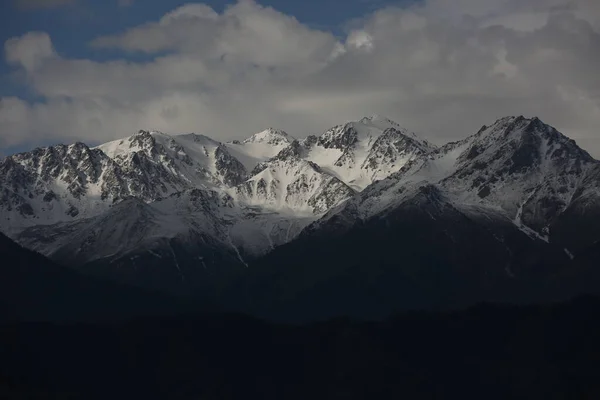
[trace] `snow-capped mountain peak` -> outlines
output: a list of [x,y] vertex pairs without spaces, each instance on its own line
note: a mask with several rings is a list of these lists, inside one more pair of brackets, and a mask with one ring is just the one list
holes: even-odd
[[268,128],[251,136],[243,141],[242,143],[261,143],[268,144],[273,146],[277,146],[283,144],[288,144],[292,142],[294,138],[282,130],[273,128]]
[[571,139],[565,136],[554,128],[544,123],[538,118],[526,118],[522,116],[498,119],[493,125],[483,127],[475,134],[460,142],[447,145],[441,148],[440,154],[454,152],[458,149],[462,149],[455,162],[456,169],[463,175],[474,168],[483,171],[493,169],[497,175],[504,175],[559,174],[570,170],[579,173],[585,164],[595,163],[594,159]]
[[374,127],[383,131],[390,128],[394,129],[398,131],[404,135],[424,144],[429,147],[436,147],[423,138],[419,137],[416,133],[410,131],[398,123],[386,117],[376,114],[369,116],[365,117],[355,123],[363,125],[368,126]]
[[[387,118],[375,115],[332,127],[319,136],[314,135],[298,140],[280,130],[269,128],[245,140],[222,143],[200,134],[171,135],[156,131],[142,130],[128,137],[91,148],[82,143],[48,147],[0,159],[0,229],[14,237],[27,228],[36,242],[41,237],[54,237],[54,243],[41,243],[39,250],[49,255],[58,246],[79,243],[75,238],[109,237],[98,231],[123,222],[126,232],[137,232],[139,221],[153,244],[156,237],[175,239],[213,237],[215,243],[241,259],[236,249],[246,249],[253,254],[260,254],[295,237],[306,225],[326,215],[321,224],[338,214],[351,224],[356,219],[367,219],[393,210],[409,200],[416,206],[426,193],[428,205],[435,204],[472,210],[490,210],[532,237],[550,240],[552,226],[564,212],[582,216],[596,204],[600,205],[600,164],[571,140],[537,118],[513,117],[502,118],[465,139],[438,148]],[[128,206],[145,212],[133,213],[128,223],[124,217]],[[124,255],[137,242],[133,240],[119,250]],[[103,229],[97,221],[106,221]]]
[[355,192],[338,178],[324,172],[319,166],[314,163],[295,156],[289,157],[276,157],[259,165],[254,171],[254,176],[237,188],[237,195],[247,204],[254,206],[260,205],[272,210],[288,213],[303,215],[319,215],[324,213],[332,207],[339,204],[352,196]]
[[384,116],[377,114],[372,114],[372,115],[364,117],[357,121],[352,122],[359,123],[365,125],[371,125],[379,127],[381,129],[391,128],[395,128],[403,130],[401,126],[396,122]]
[[459,142],[454,142],[420,155],[408,162],[396,173],[381,181],[370,186],[333,214],[341,212],[364,220],[397,208],[423,185],[432,186],[443,193],[448,202],[478,213],[486,212],[501,213],[524,232],[537,239],[550,240],[551,228],[565,211],[586,208],[590,204],[600,204],[600,162],[595,160],[572,140],[538,119],[520,116],[499,119],[492,125],[483,127],[476,133]]
[[[586,151],[582,149],[571,139],[559,132],[554,128],[544,123],[538,117],[528,118],[521,116],[512,116],[499,119],[489,127],[485,126],[478,132],[464,141],[473,141],[473,154],[480,151],[484,148],[490,148],[493,143],[506,142],[517,148],[526,147],[530,150],[536,150],[530,155],[541,160],[546,158],[555,159],[558,157],[568,155],[589,161],[594,160]],[[527,149],[523,148],[521,153],[526,153]],[[537,145],[544,147],[542,148],[533,148]],[[540,150],[545,150],[544,154],[539,153]]]
[[379,116],[370,116],[360,120],[332,127],[318,137],[310,136],[301,142],[295,153],[301,153],[301,157],[313,162],[359,191],[375,181],[382,179],[401,168],[409,161],[419,155],[433,151],[434,147],[389,119]]
[[0,215],[3,230],[8,233],[36,224],[44,224],[95,215],[106,210],[111,203],[129,195],[128,184],[130,177],[122,173],[118,165],[98,149],[91,149],[83,143],[77,143],[70,145],[58,145],[36,149],[30,152],[12,155],[0,161]]
[[162,184],[164,195],[192,187],[234,186],[242,182],[246,178],[247,172],[244,166],[234,157],[229,152],[225,145],[206,136],[193,133],[172,136],[156,131],[151,132],[143,130],[128,138],[107,143],[97,147],[127,170],[134,169],[144,164],[146,173],[151,172]]
[[295,139],[284,131],[276,129],[270,128],[257,133],[242,141],[237,140],[229,142],[226,145],[230,153],[243,164],[248,171],[251,171],[257,167],[257,165],[268,160],[276,155],[283,149],[290,145]]

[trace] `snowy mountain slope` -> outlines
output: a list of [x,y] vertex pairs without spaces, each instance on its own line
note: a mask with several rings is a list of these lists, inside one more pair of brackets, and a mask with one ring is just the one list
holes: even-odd
[[261,208],[257,209],[250,207],[244,209],[241,217],[233,219],[229,229],[229,234],[233,245],[238,248],[244,260],[250,262],[258,257],[263,256],[277,247],[291,241],[297,237],[305,227],[316,220],[318,216],[310,215],[304,216],[287,214],[276,212],[267,212]]
[[284,146],[292,142],[294,138],[282,130],[273,128],[269,128],[251,136],[243,141],[242,144],[257,144],[261,143],[265,145],[276,146]]
[[[314,243],[348,235],[368,242],[379,235],[373,228],[394,234],[382,241],[405,253],[418,245],[414,237],[404,244],[393,240],[418,230],[420,238],[436,244],[437,262],[460,268],[460,252],[469,253],[468,243],[456,235],[469,238],[486,235],[482,243],[501,255],[492,268],[504,278],[521,277],[542,259],[543,248],[555,256],[556,247],[563,257],[574,254],[600,238],[600,163],[559,132],[535,118],[505,117],[465,139],[437,148],[386,119],[376,116],[334,127],[321,135],[297,140],[282,132],[270,128],[243,141],[224,144],[197,134],[171,136],[158,132],[144,132],[91,149],[82,144],[47,148],[12,156],[0,161],[0,228],[24,245],[60,261],[107,274],[125,274],[129,280],[148,278],[156,288],[164,277],[174,288],[184,279],[206,280],[220,264],[232,269],[244,268],[285,243]],[[474,275],[477,264],[467,260]],[[392,264],[393,252],[384,261]],[[485,248],[478,259],[485,260]],[[142,267],[152,265],[151,273]],[[461,221],[465,226],[452,226]]]
[[293,155],[288,156],[285,148],[281,154],[255,168],[255,175],[241,185],[237,187],[237,196],[240,202],[253,206],[260,206],[264,208],[292,214],[309,215],[319,215],[353,195],[354,191],[348,186],[337,178],[326,173],[316,164],[299,158]]
[[[223,144],[201,135],[192,134],[172,136],[157,132],[141,131],[127,138],[110,142],[92,149],[81,143],[68,146],[58,145],[4,158],[0,163],[0,218],[3,232],[13,235],[26,227],[42,224],[52,224],[93,217],[103,213],[114,203],[131,196],[149,203],[181,191],[196,188],[206,188],[229,193],[240,206],[265,206],[270,212],[274,209],[284,209],[288,212],[322,214],[352,193],[340,181],[359,189],[371,181],[384,177],[421,152],[429,150],[432,146],[410,134],[391,121],[377,116],[331,129],[319,138],[309,137],[301,142],[304,147],[303,154],[297,154],[301,160],[290,158],[290,166],[283,161],[283,150],[290,151],[300,143],[284,132],[270,128],[243,141]],[[282,157],[270,165],[278,164],[279,172],[265,173],[263,164],[281,153]],[[260,192],[264,182],[274,188],[275,181],[280,183],[280,190]],[[295,173],[304,174],[303,178],[293,180]]]
[[518,227],[533,237],[548,240],[551,226],[563,212],[573,206],[581,199],[588,198],[587,203],[600,207],[600,182],[597,173],[600,164],[571,140],[536,118],[508,117],[499,120],[489,127],[484,127],[477,133],[460,142],[451,143],[409,162],[398,172],[383,180],[372,185],[339,209],[331,211],[319,224],[323,224],[335,214],[341,213],[347,221],[368,219],[386,213],[402,204],[405,198],[424,185],[435,184],[454,204],[473,209],[485,209],[502,212]]
[[[600,241],[600,165],[597,165],[588,169],[586,174],[580,181],[579,186],[572,196],[562,212],[555,218],[551,222],[548,229],[550,233],[550,240],[560,244],[572,254],[570,255],[586,252],[587,248],[591,246],[597,245]],[[527,214],[522,214],[526,217],[530,216]],[[526,204],[525,210],[529,209]]]
[[232,246],[227,231],[227,226],[222,223],[219,209],[227,206],[227,200],[215,192],[197,189],[191,189],[148,204],[132,197],[114,206],[107,212],[93,218],[48,226],[36,226],[27,229],[16,237],[24,245],[48,256],[57,262],[70,266],[83,273],[134,285],[177,294],[208,295],[222,279],[247,267],[236,248]]
[[309,136],[300,143],[302,151],[301,157],[315,163],[355,189],[360,191],[373,182],[381,179],[398,170],[407,162],[434,149],[432,145],[416,136],[389,119],[377,116],[363,118],[359,121],[351,122],[333,127],[318,137],[314,136]]
[[211,249],[218,248],[222,251],[236,253],[230,245],[226,228],[221,219],[220,207],[229,207],[228,200],[214,191],[191,189],[148,204],[136,198],[129,198],[111,207],[109,211],[93,218],[53,225],[37,226],[26,229],[18,236],[18,240],[25,246],[61,262],[73,265],[80,265],[102,259],[109,262],[144,252],[152,254],[163,247],[166,240],[175,240],[192,248],[201,246],[195,240],[202,236],[204,244],[209,243]]
[[[337,179],[322,172],[315,164],[299,159],[274,158],[267,163],[269,167],[240,184],[245,170],[222,144],[203,136],[192,134],[172,137],[158,132],[141,131],[131,137],[102,145],[93,151],[109,156],[121,175],[127,174],[138,178],[128,183],[128,193],[141,200],[134,207],[143,209],[145,213],[134,213],[126,219],[117,211],[134,206],[131,200],[110,210],[97,217],[76,223],[58,224],[30,229],[18,237],[21,243],[55,259],[70,262],[62,254],[78,254],[75,263],[86,263],[101,259],[119,259],[165,243],[157,238],[186,242],[186,238],[205,235],[212,238],[225,252],[233,251],[241,262],[245,262],[239,251],[249,258],[260,256],[273,248],[294,238],[304,227],[330,208],[352,195],[353,191]],[[267,130],[248,138],[241,146],[285,148],[293,139],[281,131]],[[139,182],[153,183],[158,192],[146,195],[140,188]],[[75,248],[84,248],[84,242],[103,242],[102,249],[91,248],[77,252]],[[270,189],[263,193],[260,188],[267,184]],[[137,232],[138,225],[142,225],[144,230]],[[115,229],[126,233],[116,235]],[[39,240],[43,236],[52,240]],[[221,164],[219,156],[226,161]],[[200,207],[198,198],[203,199]]]
[[108,143],[92,149],[81,143],[53,146],[11,156],[0,161],[0,219],[2,232],[12,235],[26,227],[41,224],[49,224],[93,217],[106,211],[114,203],[131,196],[146,202],[151,202],[180,191],[196,187],[224,188],[236,186],[245,180],[247,174],[243,165],[229,154],[225,146],[207,137],[193,134],[172,137],[158,132],[142,131],[128,138]]
[[15,237],[26,247],[41,253],[59,262],[76,266],[84,266],[91,263],[117,264],[133,267],[140,257],[158,257],[165,266],[171,264],[174,269],[181,261],[176,258],[173,248],[184,249],[187,255],[206,263],[213,259],[216,252],[227,255],[228,263],[245,265],[247,260],[255,258],[296,237],[304,227],[318,217],[312,216],[302,218],[291,215],[265,211],[261,208],[238,207],[227,193],[201,189],[188,189],[150,203],[131,197],[111,207],[104,213],[95,217],[54,224],[29,227]]
[[191,187],[207,187],[234,186],[242,182],[246,177],[246,169],[237,159],[231,156],[226,146],[205,136],[192,133],[183,135],[170,136],[160,132],[139,131],[139,133],[128,138],[107,143],[98,147],[102,151],[117,162],[123,168],[127,170],[135,169],[140,165],[144,166],[144,173],[153,175],[154,182],[162,186],[166,195]]
[[[298,160],[289,165],[280,165],[286,172],[274,180],[268,180],[271,187],[278,180],[283,191],[275,196],[278,200],[273,202],[257,193],[244,192],[252,183],[243,164],[230,154],[230,150],[259,162],[275,155],[295,140],[284,132],[269,129],[258,133],[240,143],[225,145],[204,136],[194,134],[171,136],[158,132],[141,131],[127,138],[107,143],[92,149],[81,143],[38,149],[6,158],[0,164],[1,200],[0,204],[1,230],[15,237],[27,229],[18,239],[25,245],[54,258],[71,263],[86,263],[101,259],[116,260],[165,242],[163,239],[185,242],[190,237],[208,237],[226,252],[233,252],[239,260],[239,250],[249,257],[255,257],[296,236],[304,226],[313,221],[330,206],[348,197],[353,192],[334,178],[323,175],[308,162]],[[197,189],[212,193],[204,203],[207,208],[192,209],[196,201],[184,200]],[[132,210],[131,216],[125,211],[129,206]]]
[[257,133],[242,141],[234,141],[225,143],[230,153],[243,164],[248,171],[252,171],[258,164],[267,160],[275,156],[284,148],[291,144],[295,139],[283,131],[271,128]]
[[424,183],[420,186],[402,193],[402,200],[394,207],[381,214],[362,220],[350,214],[351,200],[342,206],[343,212],[334,213],[325,224],[309,226],[296,240],[275,249],[250,267],[253,272],[242,291],[247,296],[240,300],[245,309],[265,317],[300,316],[309,320],[348,315],[364,318],[383,317],[403,309],[419,309],[463,307],[481,301],[521,302],[541,299],[539,288],[569,261],[562,248],[531,237],[517,227],[503,212],[485,207],[458,206],[437,185]]
[[153,183],[139,180],[135,174],[123,171],[118,164],[108,157],[101,150],[91,149],[81,142],[68,146],[60,145],[36,149],[28,153],[22,153],[7,157],[0,161],[0,229],[10,235],[28,226],[53,223],[91,217],[106,211],[111,204],[133,194],[133,188],[137,188],[137,195],[144,200],[151,198]]
[[[108,212],[96,217],[54,225],[37,226],[27,229],[18,236],[18,240],[26,247],[68,264],[82,264],[99,259],[109,259],[124,256],[133,248],[152,248],[154,240],[159,237],[171,237],[179,233],[183,226],[172,220],[137,198],[130,198],[112,207]],[[164,227],[172,227],[168,232]],[[168,220],[173,223],[165,224]]]
[[[577,190],[581,188],[581,181],[600,164],[568,138],[536,118],[528,119],[519,117],[501,119],[490,127],[482,130],[474,136],[468,146],[456,161],[456,170],[440,183],[447,189],[454,192],[461,201],[478,202],[497,205],[514,218],[520,216],[523,222],[539,231],[545,228],[544,222],[555,217],[572,201]],[[594,182],[596,188],[600,182]]]

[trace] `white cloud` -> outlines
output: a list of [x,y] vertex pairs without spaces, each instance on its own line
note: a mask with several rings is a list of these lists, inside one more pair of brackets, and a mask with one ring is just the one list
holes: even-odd
[[151,23],[131,29],[122,35],[103,37],[93,40],[92,45],[100,48],[107,47],[115,47],[130,51],[139,51],[149,53],[156,53],[164,51],[176,51],[180,53],[201,55],[205,59],[227,58],[229,62],[244,65],[248,64],[274,67],[291,66],[305,62],[313,63],[326,60],[333,50],[337,41],[330,33],[313,30],[301,24],[294,18],[283,14],[271,8],[261,6],[250,0],[246,0],[229,7],[220,15],[204,4],[189,4],[172,11],[155,23]]
[[428,0],[422,5],[405,8],[386,8],[355,22],[345,38],[338,40],[332,33],[309,28],[292,17],[249,0],[243,0],[219,14],[205,4],[189,4],[172,11],[157,21],[133,28],[119,35],[98,38],[91,44],[98,48],[113,48],[152,55],[151,62],[110,61],[104,62],[58,57],[47,34],[32,33],[5,42],[6,59],[24,73],[31,90],[46,98],[45,102],[32,104],[16,98],[4,98],[0,104],[0,146],[51,139],[101,141],[122,137],[143,127],[175,132],[198,131],[223,140],[243,137],[267,126],[278,126],[300,136],[323,130],[336,123],[374,113],[386,115],[440,143],[466,136],[501,116],[512,114],[536,115],[579,140],[596,155],[600,156],[600,75],[599,3],[594,0]]
[[351,32],[346,41],[347,46],[357,49],[361,49],[368,52],[368,51],[372,50],[374,45],[373,40],[370,34],[364,31],[360,30],[356,30]]
[[32,72],[48,60],[54,58],[56,54],[51,42],[49,35],[43,32],[30,32],[20,37],[8,39],[5,43],[5,51],[6,61],[11,64],[19,65],[29,72]]

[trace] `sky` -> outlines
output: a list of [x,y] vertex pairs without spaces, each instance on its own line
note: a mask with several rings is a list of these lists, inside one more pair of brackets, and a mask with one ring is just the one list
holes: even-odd
[[537,116],[571,137],[594,156],[600,156],[600,0],[270,0],[208,1],[201,3],[155,0],[4,0],[0,6],[0,39],[3,43],[3,57],[0,66],[0,156],[44,145],[82,141],[92,145],[131,135],[141,129],[158,130],[172,134],[198,132],[222,141],[243,138],[271,126],[299,137],[319,133],[332,126],[374,114],[384,115],[438,145],[463,138],[507,115]]

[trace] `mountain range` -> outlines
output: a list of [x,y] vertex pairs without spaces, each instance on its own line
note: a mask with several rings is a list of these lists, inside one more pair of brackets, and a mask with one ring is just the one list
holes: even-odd
[[79,143],[41,148],[0,159],[0,230],[25,247],[85,273],[176,293],[197,293],[225,298],[228,305],[267,316],[304,315],[308,318],[345,314],[365,316],[384,315],[404,307],[452,307],[479,300],[528,301],[560,297],[581,288],[581,277],[595,274],[588,266],[575,273],[572,265],[589,264],[600,239],[600,163],[573,141],[537,118],[504,117],[460,141],[437,147],[385,117],[373,116],[333,127],[322,134],[297,139],[273,127],[242,140],[222,143],[200,134],[171,135],[142,130],[132,136],[95,147]]

